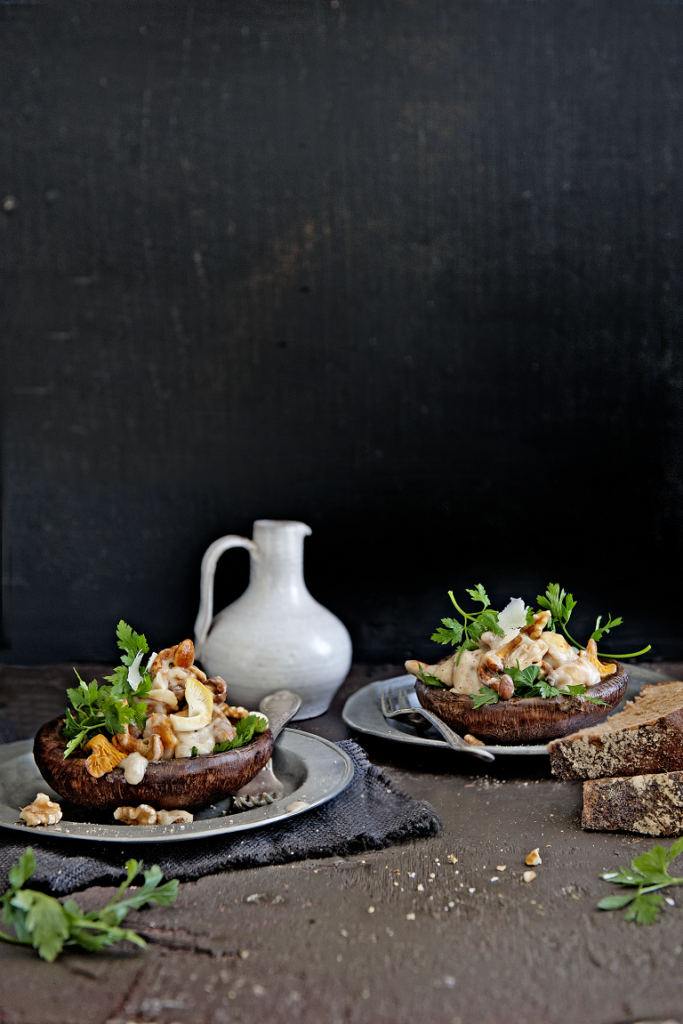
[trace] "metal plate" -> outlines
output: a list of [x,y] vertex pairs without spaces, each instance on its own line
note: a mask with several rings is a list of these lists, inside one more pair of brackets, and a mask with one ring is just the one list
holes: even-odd
[[[163,826],[133,827],[116,824],[98,824],[69,821],[64,818],[58,825],[29,828],[17,818],[19,808],[31,802],[39,791],[60,799],[41,777],[32,754],[33,740],[26,740],[0,746],[0,827],[22,831],[39,840],[41,836],[58,836],[62,838],[122,842],[168,842],[204,838],[221,834],[250,830],[303,813],[328,801],[345,789],[351,781],[354,772],[352,760],[342,749],[324,738],[299,730],[285,729],[276,742],[273,758],[274,771],[286,790],[283,798],[265,807],[230,815],[226,812],[231,803],[231,797],[198,812],[193,823]],[[296,801],[304,801],[306,806],[296,811],[286,811],[287,806]]]
[[[386,680],[370,683],[349,697],[341,714],[345,723],[354,730],[381,738],[416,745],[452,750],[455,755],[460,752],[452,748],[432,728],[420,734],[409,725],[384,718],[380,704],[381,689],[385,686],[395,688],[408,686],[411,706],[420,706],[414,688],[414,676],[403,675]],[[632,666],[625,666],[629,674],[629,681],[624,701],[632,699],[640,690],[642,685],[663,682],[664,677],[653,671]],[[514,756],[547,755],[546,744],[513,745],[487,745],[478,749],[485,749],[499,756]],[[622,702],[612,714],[624,707]]]

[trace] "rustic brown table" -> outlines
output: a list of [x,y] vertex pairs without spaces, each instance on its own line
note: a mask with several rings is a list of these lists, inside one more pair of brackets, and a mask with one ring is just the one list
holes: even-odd
[[[131,915],[130,922],[151,940],[147,951],[115,950],[98,956],[69,951],[52,964],[41,962],[32,951],[0,944],[0,1023],[7,1024],[113,1024],[148,1021],[160,1024],[287,1024],[300,1021],[333,1024],[609,1024],[645,1020],[683,1020],[683,896],[651,927],[625,923],[621,914],[597,912],[595,903],[609,890],[598,873],[626,862],[653,841],[624,834],[584,833],[580,827],[580,784],[554,781],[544,758],[500,759],[490,767],[444,753],[361,738],[365,750],[407,793],[430,800],[444,822],[440,836],[377,852],[225,873],[182,886],[177,904]],[[63,709],[65,685],[71,670],[60,667],[0,670],[0,710],[26,734]],[[328,714],[301,727],[335,740],[348,736],[339,714],[346,696],[369,681],[397,674],[397,666],[355,667]],[[525,853],[539,845],[543,861],[530,885],[522,881]],[[77,896],[88,907],[102,905],[110,890],[92,888]],[[681,678],[682,664],[665,667],[667,678]]]

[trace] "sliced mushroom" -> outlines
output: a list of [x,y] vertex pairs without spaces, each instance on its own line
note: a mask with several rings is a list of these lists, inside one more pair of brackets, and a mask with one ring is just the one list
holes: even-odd
[[535,640],[539,639],[547,624],[551,617],[551,613],[548,609],[533,615],[533,622],[523,627],[520,631],[521,634],[529,636],[530,640]]
[[149,692],[148,697],[151,699],[169,706],[173,710],[177,710],[178,706],[178,700],[176,695],[171,689],[154,689]]
[[150,761],[156,761],[161,760],[164,750],[164,743],[159,735],[149,735],[145,738],[136,738],[131,735],[130,726],[126,725],[126,732],[114,734],[113,740],[114,748],[123,755],[134,753],[138,753]]
[[178,739],[174,731],[168,715],[156,713],[148,716],[145,728],[144,737],[148,739],[155,735],[159,737],[163,746],[163,752],[162,756],[164,760],[169,760],[173,758]]
[[202,729],[212,721],[214,704],[212,691],[193,677],[188,679],[185,689],[185,698],[188,704],[187,715],[182,713],[169,715],[175,732],[187,732]]

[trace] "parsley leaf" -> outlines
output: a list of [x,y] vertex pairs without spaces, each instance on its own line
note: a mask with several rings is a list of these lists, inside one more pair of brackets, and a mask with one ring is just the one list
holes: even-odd
[[606,705],[606,702],[599,698],[595,697],[587,696],[587,687],[583,684],[567,684],[567,692],[575,697],[582,696],[584,701],[597,705]]
[[440,688],[446,688],[444,683],[439,678],[432,674],[425,672],[421,664],[419,666],[419,675],[423,682],[427,685]]
[[633,900],[626,911],[624,917],[626,921],[634,920],[639,924],[653,924],[657,917],[661,908],[664,898],[660,893],[654,892],[647,894],[638,894]]
[[624,623],[621,617],[619,617],[613,620],[609,614],[607,623],[603,626],[601,626],[602,615],[597,617],[595,629],[591,635],[591,638],[597,642],[601,639],[604,634],[608,634],[612,628],[616,627]]
[[505,669],[506,674],[511,677],[515,686],[515,696],[524,698],[537,697],[548,699],[559,697],[575,697],[582,696],[584,700],[588,701],[594,704],[602,705],[607,703],[599,698],[586,697],[586,687],[582,684],[572,684],[568,686],[567,691],[559,689],[553,686],[544,678],[539,676],[539,666],[534,664],[528,666],[523,671],[519,667],[519,661],[516,665]]
[[148,653],[149,646],[144,635],[137,634],[131,627],[121,619],[118,624],[116,632],[117,636],[117,646],[125,652],[121,657],[123,664],[127,666],[132,665],[136,657],[140,654]]
[[538,677],[539,670],[539,666],[533,664],[521,671],[518,660],[516,666],[512,666],[506,669],[506,674],[510,675],[515,685],[516,692],[518,687],[523,688],[531,687],[535,684]]
[[653,924],[661,909],[664,898],[659,890],[672,886],[683,884],[683,878],[671,876],[668,871],[668,865],[683,852],[683,837],[672,844],[668,850],[659,845],[633,859],[630,870],[622,866],[616,871],[603,872],[600,876],[603,880],[635,890],[614,896],[604,897],[598,904],[598,910],[615,910],[627,907],[624,917],[626,921],[634,921],[639,924]]
[[144,873],[145,883],[124,899],[124,892],[142,869],[142,862],[132,860],[126,862],[127,876],[114,897],[101,911],[82,912],[75,900],[68,900],[62,905],[56,898],[31,889],[23,889],[23,884],[35,873],[36,863],[32,848],[28,847],[18,862],[11,867],[8,876],[10,887],[0,899],[3,910],[3,922],[14,929],[14,937],[0,930],[0,940],[34,947],[42,959],[52,963],[65,945],[78,945],[88,950],[99,950],[125,938],[143,948],[147,943],[134,930],[119,928],[129,910],[141,908],[152,901],[167,906],[176,900],[179,884],[177,878],[161,885],[162,873],[157,864]]
[[463,626],[458,620],[451,618],[442,618],[441,621],[446,628],[439,627],[431,637],[432,641],[443,644],[451,643],[453,645],[460,643],[463,632]]
[[[567,626],[573,610],[577,603],[575,599],[557,584],[549,583],[546,590],[545,595],[537,595],[537,602],[540,608],[551,612],[551,619],[545,628],[554,631],[559,627],[566,637],[575,647],[585,649],[583,645],[579,644],[568,632]],[[595,628],[590,638],[597,642],[613,628],[623,624],[623,618],[612,619],[610,615],[605,626],[601,626],[602,615],[597,618]],[[651,644],[637,652],[614,655],[607,655],[621,660],[642,655],[651,649]]]
[[445,628],[439,627],[431,638],[435,643],[457,645],[457,664],[464,650],[476,650],[483,632],[489,631],[503,638],[504,632],[498,622],[498,612],[490,608],[489,598],[481,584],[476,584],[474,589],[465,588],[472,600],[483,605],[482,610],[477,613],[467,613],[458,604],[452,591],[448,591],[449,597],[457,612],[463,617],[463,621],[451,618],[445,618],[441,620]]
[[537,604],[541,609],[550,610],[552,628],[556,630],[557,624],[564,630],[577,603],[571,594],[567,594],[565,590],[557,584],[549,583],[547,587],[545,595],[537,595]]
[[485,609],[490,606],[490,601],[484,587],[480,584],[476,584],[475,589],[470,589],[466,588],[466,592],[469,594],[473,601],[482,603]]
[[499,697],[497,691],[490,687],[486,686],[481,686],[477,694],[471,694],[473,705],[475,709],[485,705],[492,705],[498,703]]
[[143,730],[146,720],[147,706],[140,698],[146,696],[152,688],[152,679],[147,669],[139,669],[141,657],[149,650],[145,637],[136,633],[125,622],[120,621],[117,628],[118,646],[125,652],[121,657],[122,663],[105,680],[112,685],[99,685],[96,679],[87,684],[74,669],[79,685],[66,691],[72,706],[66,710],[63,734],[69,740],[64,754],[65,758],[84,744],[92,733],[99,732],[112,734],[125,732],[127,724],[135,724]]
[[237,734],[234,739],[218,743],[214,746],[213,753],[220,753],[243,746],[251,741],[255,733],[260,733],[265,731],[268,727],[268,722],[264,715],[257,714],[252,714],[237,721],[235,728]]

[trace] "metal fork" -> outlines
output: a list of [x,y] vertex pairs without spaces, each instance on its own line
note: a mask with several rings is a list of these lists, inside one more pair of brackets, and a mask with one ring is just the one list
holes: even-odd
[[399,687],[396,691],[391,687],[383,686],[381,693],[381,709],[385,719],[397,719],[405,721],[419,730],[423,730],[433,725],[451,747],[460,752],[466,753],[481,760],[490,762],[495,760],[495,756],[490,752],[469,744],[436,715],[432,712],[422,707],[412,707],[409,702],[407,687]]

